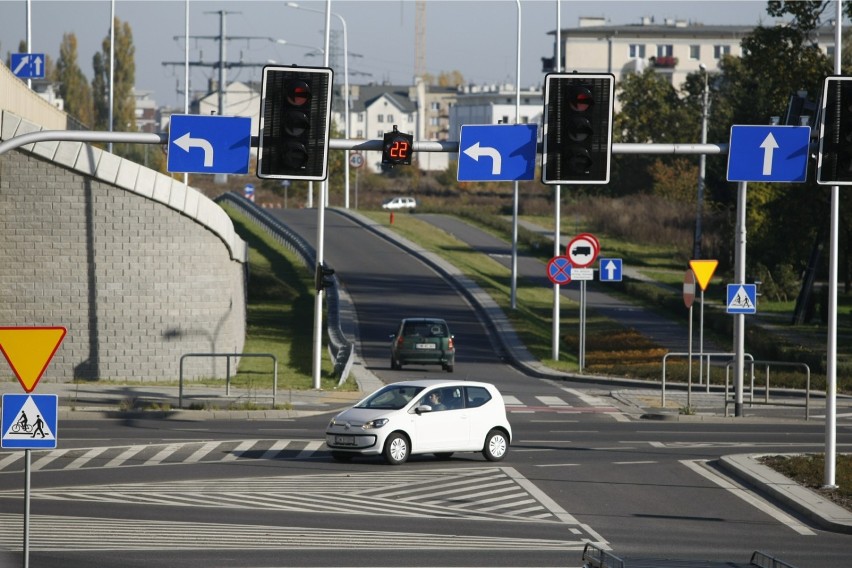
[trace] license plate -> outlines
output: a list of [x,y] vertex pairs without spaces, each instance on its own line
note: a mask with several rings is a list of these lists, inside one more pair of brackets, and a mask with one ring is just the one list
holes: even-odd
[[335,445],[343,445],[354,446],[354,436],[340,435],[335,435],[334,439]]
[[418,349],[429,349],[433,350],[436,349],[436,345],[432,343],[419,343],[414,346]]

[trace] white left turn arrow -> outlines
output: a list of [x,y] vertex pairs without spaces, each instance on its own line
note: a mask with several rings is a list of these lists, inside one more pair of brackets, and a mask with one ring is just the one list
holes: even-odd
[[189,132],[174,140],[174,144],[187,152],[194,147],[203,149],[204,153],[204,167],[213,167],[214,152],[212,144],[208,140],[201,138],[192,138]]
[[772,162],[774,150],[779,147],[772,133],[770,132],[761,144],[760,147],[764,149],[763,169],[762,172],[763,175],[771,175],[772,171]]
[[502,166],[501,161],[501,156],[497,149],[492,147],[480,147],[478,140],[473,146],[471,146],[464,150],[464,153],[473,159],[478,162],[480,157],[490,157],[492,160],[492,175],[500,175]]

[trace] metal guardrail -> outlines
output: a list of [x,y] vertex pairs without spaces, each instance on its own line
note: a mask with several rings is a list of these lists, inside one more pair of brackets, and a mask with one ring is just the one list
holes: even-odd
[[[770,366],[781,367],[790,367],[803,368],[806,375],[805,396],[805,421],[809,420],[810,400],[810,381],[811,375],[809,366],[805,363],[769,361],[761,360],[754,360],[750,361],[751,373],[750,396],[749,405],[759,404],[779,406],[801,407],[801,404],[786,402],[781,402],[777,400],[770,401],[770,387],[769,372]],[[756,365],[765,365],[765,373],[764,401],[757,401],[754,396],[755,390],[755,374],[754,369]],[[729,362],[726,366],[724,414],[728,417],[728,406],[736,401],[728,398],[729,394],[729,386],[730,368],[733,362]]]
[[[661,402],[661,406],[665,409],[666,401],[666,388],[667,366],[667,361],[670,356],[675,357],[699,357],[699,365],[703,365],[703,357],[707,357],[707,373],[706,377],[708,390],[709,392],[710,374],[710,362],[712,357],[724,357],[729,359],[735,356],[735,353],[704,353],[700,354],[692,353],[680,353],[670,352],[663,356],[662,375]],[[754,360],[752,355],[747,353],[743,355],[752,361]]]
[[[249,218],[269,234],[278,242],[299,256],[307,267],[312,271],[316,265],[316,254],[312,246],[303,238],[255,203],[235,193],[227,192],[213,200],[218,203],[225,201],[238,208]],[[335,362],[334,367],[335,374],[339,377],[339,383],[343,383],[348,377],[354,357],[354,344],[347,339],[342,331],[340,319],[340,303],[337,278],[334,274],[335,285],[325,289],[327,316],[326,332],[329,339],[329,352]]]
[[278,363],[277,359],[273,354],[263,353],[189,353],[181,356],[180,360],[179,383],[178,408],[183,408],[182,404],[183,398],[183,369],[185,359],[191,357],[226,357],[226,396],[230,396],[230,379],[231,375],[230,370],[230,362],[231,358],[260,357],[271,358],[273,362],[273,374],[272,405],[274,409],[276,401],[278,370]]
[[748,565],[732,562],[723,562],[657,559],[638,559],[626,561],[619,557],[591,543],[587,543],[584,547],[582,558],[584,568],[687,568],[691,566],[698,568],[708,568],[712,567],[727,568],[741,567],[746,568],[796,568],[796,567],[761,551],[753,551]]

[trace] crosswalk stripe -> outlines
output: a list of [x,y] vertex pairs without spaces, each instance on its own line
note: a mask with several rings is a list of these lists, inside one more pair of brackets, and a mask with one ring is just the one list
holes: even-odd
[[296,457],[297,460],[302,459],[309,457],[323,446],[325,442],[323,441],[316,440],[309,442],[306,446]]
[[184,460],[184,463],[196,463],[213,451],[216,447],[220,445],[221,442],[215,441],[204,443],[199,449],[194,452]]
[[222,459],[221,461],[224,462],[234,461],[241,457],[254,445],[256,441],[252,440],[248,440],[241,443]]

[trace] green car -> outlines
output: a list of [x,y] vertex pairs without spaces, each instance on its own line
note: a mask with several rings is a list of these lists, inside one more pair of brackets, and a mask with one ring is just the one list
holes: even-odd
[[391,336],[391,369],[397,370],[408,364],[428,364],[441,365],[442,369],[453,373],[455,357],[454,340],[444,319],[430,318],[407,318],[402,320],[396,333]]

